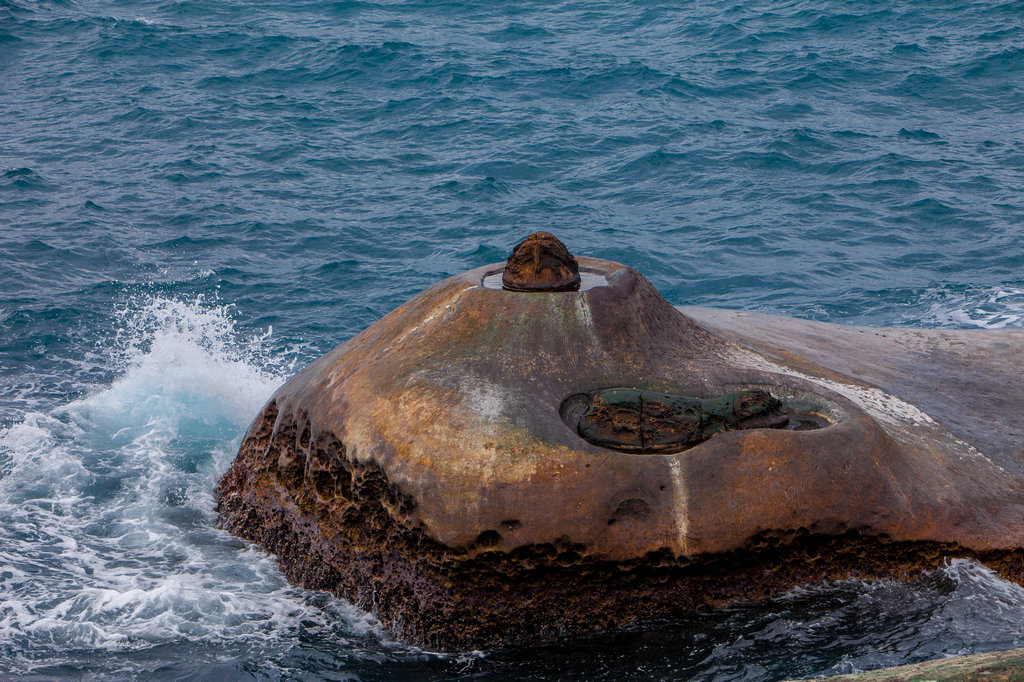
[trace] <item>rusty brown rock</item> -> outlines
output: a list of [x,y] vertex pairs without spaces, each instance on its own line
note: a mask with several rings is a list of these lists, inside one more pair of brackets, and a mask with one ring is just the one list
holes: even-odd
[[711,399],[702,399],[630,388],[612,388],[570,397],[562,408],[563,419],[590,443],[603,447],[640,454],[675,453],[694,446],[723,431],[753,428],[785,428],[791,423],[791,417],[782,407],[782,403],[766,391],[757,389],[727,394]]
[[505,289],[516,291],[553,292],[578,290],[581,283],[578,264],[574,257],[560,240],[551,233],[537,232],[528,236],[515,247],[506,264],[502,274],[502,284]]
[[[840,578],[907,577],[940,565],[947,557],[972,555],[1011,579],[1024,581],[1024,427],[1017,390],[1024,375],[1023,332],[880,331],[702,309],[675,310],[638,272],[618,264],[580,257],[580,270],[607,284],[580,291],[538,294],[490,288],[483,281],[503,271],[500,263],[455,276],[424,291],[355,338],[315,361],[278,390],[250,428],[216,495],[223,526],[276,554],[289,580],[351,599],[411,641],[451,648],[478,647],[562,633],[592,630],[770,595],[800,584]],[[820,428],[779,428],[771,403],[733,405],[738,425],[673,454],[637,454],[601,447],[580,436],[576,397],[616,387],[709,401],[732,395],[769,394],[787,415],[810,415]]]

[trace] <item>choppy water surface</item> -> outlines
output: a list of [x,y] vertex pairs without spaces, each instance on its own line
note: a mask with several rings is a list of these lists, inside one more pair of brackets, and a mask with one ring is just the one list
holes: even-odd
[[1024,325],[1024,2],[437,2],[141,0],[124,2],[0,0],[0,673],[42,678],[287,679],[533,678],[767,680],[854,670],[1024,644],[1024,592],[970,562],[955,562],[916,585],[843,584],[800,590],[765,604],[541,647],[448,655],[422,651],[388,639],[370,618],[334,598],[289,587],[268,556],[213,528],[212,488],[231,460],[247,423],[276,386],[313,358],[354,334],[420,289],[448,275],[499,260],[518,239],[537,228],[557,232],[575,252],[626,262],[650,277],[671,302],[756,309],[836,322],[999,328]]

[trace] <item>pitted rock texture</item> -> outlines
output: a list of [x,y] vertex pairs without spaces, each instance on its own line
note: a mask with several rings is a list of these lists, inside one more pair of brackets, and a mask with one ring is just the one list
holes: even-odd
[[[498,263],[451,278],[423,292],[355,338],[317,360],[282,386],[252,426],[217,492],[222,525],[277,555],[289,580],[351,599],[413,642],[449,648],[481,647],[558,633],[589,631],[775,593],[795,585],[848,577],[906,577],[939,565],[948,556],[975,556],[1006,576],[1020,581],[1024,540],[1024,489],[1012,450],[984,450],[964,428],[961,410],[924,412],[897,395],[900,347],[876,343],[862,359],[886,371],[887,390],[778,348],[778,328],[765,352],[731,341],[672,308],[643,276],[619,264],[581,258],[579,266],[606,278],[608,285],[577,292],[523,293],[481,286]],[[732,403],[742,422],[777,399],[786,411],[827,416],[825,429],[770,429],[770,420],[742,430],[723,430],[678,454],[632,454],[598,446],[584,439],[562,412],[568,397],[618,386],[705,401],[763,390],[772,400]],[[961,348],[956,366],[939,363],[946,383],[952,372],[967,375],[977,358],[993,359],[996,347],[979,356]],[[971,405],[1009,405],[1020,381],[999,383],[1009,400],[977,398]],[[1019,337],[1006,336],[1008,364],[1020,376]],[[933,352],[914,363],[914,386],[926,381]],[[831,327],[814,333],[829,344],[843,342],[845,331]],[[1017,420],[993,414],[1012,435]],[[853,342],[841,360],[851,364],[859,352]]]
[[[806,528],[760,532],[737,550],[688,559],[660,549],[627,561],[611,561],[590,555],[585,546],[564,538],[548,543],[521,546],[510,552],[496,550],[496,538],[515,530],[518,520],[508,518],[496,529],[486,530],[465,547],[447,547],[435,541],[411,518],[417,502],[403,492],[375,465],[360,465],[347,457],[345,446],[332,434],[314,432],[311,423],[283,415],[271,401],[257,420],[217,490],[223,527],[277,555],[288,579],[306,588],[326,590],[372,612],[399,635],[419,644],[456,650],[535,641],[566,634],[598,631],[779,594],[796,586],[823,580],[858,579],[911,579],[953,557],[979,557],[1011,580],[1024,581],[1022,552],[975,552],[949,543],[902,543],[854,529],[823,535]],[[609,524],[647,513],[644,501],[634,498],[622,502]]]

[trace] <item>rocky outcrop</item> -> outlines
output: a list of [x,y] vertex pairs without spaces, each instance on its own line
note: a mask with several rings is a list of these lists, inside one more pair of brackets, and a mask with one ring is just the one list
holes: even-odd
[[855,674],[842,675],[818,679],[824,682],[969,682],[977,680],[988,682],[1017,682],[1024,678],[1024,649],[1010,650],[947,658],[920,663]]
[[[763,596],[822,579],[908,576],[936,567],[948,556],[976,556],[1014,580],[1023,579],[1024,491],[1019,471],[1000,465],[937,414],[928,414],[894,392],[784,351],[784,339],[757,348],[735,329],[674,310],[640,274],[619,264],[579,257],[584,286],[578,291],[520,292],[486,285],[505,271],[501,263],[455,276],[425,291],[353,339],[311,364],[278,390],[251,427],[217,492],[223,526],[279,556],[282,569],[295,584],[331,591],[375,613],[384,623],[414,642],[452,648],[478,647],[563,633],[600,629]],[[1018,379],[1023,372],[1019,355],[1006,355]],[[886,364],[886,354],[871,348],[871,363]]]

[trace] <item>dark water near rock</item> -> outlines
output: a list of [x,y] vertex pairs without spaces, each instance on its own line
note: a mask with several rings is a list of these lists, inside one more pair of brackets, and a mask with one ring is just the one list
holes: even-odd
[[212,527],[212,486],[231,460],[247,423],[274,387],[309,360],[353,335],[417,291],[449,274],[503,259],[514,242],[535,228],[556,231],[575,252],[626,262],[649,276],[671,302],[756,309],[836,322],[997,328],[1024,323],[1024,3],[902,1],[525,2],[144,0],[120,2],[0,0],[0,674],[45,678],[273,679],[524,678],[767,680],[854,670],[1024,644],[1024,591],[965,561],[912,585],[844,584],[802,590],[765,604],[536,648],[442,655],[392,642],[365,616],[340,601],[287,586],[268,557]]

